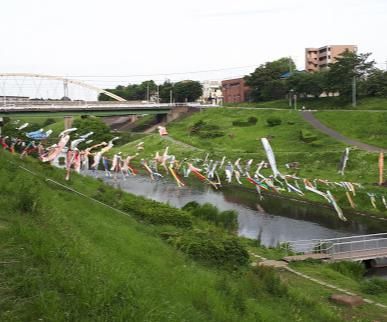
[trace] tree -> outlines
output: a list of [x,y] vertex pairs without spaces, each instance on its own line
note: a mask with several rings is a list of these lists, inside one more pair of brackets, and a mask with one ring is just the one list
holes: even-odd
[[301,96],[306,97],[309,95],[311,95],[315,97],[319,97],[324,91],[326,86],[325,83],[326,73],[322,71],[320,72],[311,73],[303,72],[298,72],[293,74],[288,80],[288,85],[289,89],[292,89]]
[[251,90],[249,96],[252,101],[263,101],[273,99],[281,98],[287,93],[287,88],[286,81],[280,79],[283,74],[287,72],[293,71],[296,67],[292,59],[286,57],[277,60],[260,65],[254,72],[249,75],[245,77],[246,84],[250,87]]
[[347,50],[338,57],[336,62],[329,65],[328,78],[328,82],[332,87],[333,90],[339,92],[340,96],[345,100],[350,100],[352,91],[352,84],[354,79],[359,82],[364,81],[367,77],[374,69],[375,61],[368,61],[369,57],[372,53],[358,54]]
[[366,95],[373,96],[387,97],[387,72],[379,69],[375,69],[369,76],[364,83]]
[[161,85],[160,86],[160,91],[159,93],[161,102],[165,103],[169,103],[170,101],[170,96],[171,90],[173,93],[173,83],[168,80],[167,80]]
[[199,82],[190,80],[186,80],[184,81],[178,82],[174,84],[173,89],[173,98],[174,96],[176,102],[186,102],[184,101],[192,102],[196,101],[202,94],[202,86]]
[[[199,82],[191,80],[186,80],[174,84],[169,81],[165,81],[162,85],[159,86],[159,94],[162,102],[170,102],[170,91],[173,90],[173,97],[176,102],[195,101],[202,95],[202,86]],[[120,85],[113,89],[106,89],[106,90],[119,96],[127,100],[148,100],[147,93],[151,97],[157,93],[157,84],[152,80],[148,81],[145,81],[140,84],[130,84],[125,87]],[[98,99],[101,100],[114,100],[113,99],[104,94],[100,94]]]
[[[154,95],[157,90],[157,84],[152,80],[142,82],[141,84],[130,84],[126,86],[119,85],[113,89],[106,89],[106,90],[123,98],[127,100],[148,100],[148,92],[150,96]],[[115,99],[110,97],[105,94],[101,93],[98,98],[99,101],[110,101]]]

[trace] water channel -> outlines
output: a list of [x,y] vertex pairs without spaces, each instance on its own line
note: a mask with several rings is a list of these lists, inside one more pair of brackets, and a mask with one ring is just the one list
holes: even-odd
[[275,246],[281,242],[295,240],[329,238],[383,232],[387,232],[387,223],[357,216],[355,221],[353,215],[347,214],[348,222],[340,221],[332,209],[293,200],[267,195],[261,201],[254,190],[239,187],[224,187],[217,191],[210,187],[195,181],[190,182],[188,187],[178,188],[175,183],[165,178],[153,183],[148,177],[140,176],[130,177],[125,180],[115,180],[105,177],[100,170],[96,175],[89,172],[88,174],[102,179],[106,182],[132,194],[146,197],[158,201],[167,203],[173,206],[181,207],[192,200],[202,204],[208,202],[214,204],[221,210],[228,210],[232,209],[238,212],[239,235],[254,239],[259,238],[262,244],[266,246]]

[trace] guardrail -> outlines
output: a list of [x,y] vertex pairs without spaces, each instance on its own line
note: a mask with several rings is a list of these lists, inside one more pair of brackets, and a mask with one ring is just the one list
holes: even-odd
[[294,241],[289,241],[282,244],[282,247],[287,250],[288,253],[292,252],[301,253],[319,253],[328,254],[334,257],[339,257],[342,259],[347,258],[349,259],[358,257],[358,255],[365,254],[368,252],[377,254],[379,250],[385,250],[387,253],[387,233],[380,233],[376,234],[372,234],[351,236],[335,238],[325,239],[298,240]]
[[214,105],[202,104],[193,102],[183,103],[145,103],[137,102],[107,101],[106,102],[100,101],[19,101],[17,102],[4,102],[4,104],[0,104],[0,110],[14,109],[39,108],[72,108],[70,107],[79,108],[92,108],[103,107],[126,108],[130,107],[137,108],[162,108],[185,107],[195,107],[199,108],[204,107],[218,107],[218,105]]

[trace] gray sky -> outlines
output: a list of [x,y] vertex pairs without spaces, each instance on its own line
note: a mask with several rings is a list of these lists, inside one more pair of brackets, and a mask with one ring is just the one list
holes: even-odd
[[[299,68],[303,70],[305,47],[317,47],[330,44],[357,44],[360,52],[371,52],[379,67],[384,68],[387,57],[387,43],[384,39],[384,34],[387,29],[387,0],[326,0],[321,3],[303,0],[231,0],[196,0],[192,1],[174,0],[150,0],[146,1],[128,0],[2,0],[0,22],[1,33],[0,68],[1,72],[31,72],[72,76],[90,76],[82,78],[92,83],[108,87],[121,80],[117,75],[133,75],[162,74],[155,76],[125,78],[125,83],[151,78],[161,81],[167,78],[174,80],[190,79],[219,79],[242,75],[252,71],[253,67],[240,68],[202,73],[168,74],[256,65],[285,56],[291,56]],[[108,78],[95,77],[103,75],[116,76]]]

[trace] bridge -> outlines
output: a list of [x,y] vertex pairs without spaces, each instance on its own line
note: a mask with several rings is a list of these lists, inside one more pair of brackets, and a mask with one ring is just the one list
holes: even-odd
[[[123,98],[102,88],[81,81],[60,76],[55,76],[42,74],[22,73],[0,73],[0,117],[36,116],[69,117],[79,115],[112,116],[116,116],[146,114],[155,114],[160,115],[160,120],[163,119],[169,121],[174,119],[187,111],[191,108],[212,107],[214,105],[202,105],[195,103],[157,103],[134,101],[127,101]],[[92,92],[94,96],[103,94],[114,101],[105,101],[87,100],[81,99],[71,100],[70,97],[74,98],[76,92],[74,89]],[[45,99],[39,98],[47,89],[47,94]],[[57,88],[63,86],[63,90],[58,95]],[[44,81],[50,84],[48,88],[44,88]],[[56,92],[50,94],[48,89],[52,90],[52,86]],[[33,99],[28,98],[33,95]]]
[[107,116],[133,115],[144,114],[167,114],[172,111],[187,108],[199,108],[212,106],[214,105],[203,105],[195,103],[178,103],[172,104],[150,103],[135,103],[128,101],[88,101],[90,102],[82,101],[17,101],[13,102],[7,102],[0,106],[0,117],[35,116],[69,116],[84,115]]
[[289,262],[303,260],[311,258],[318,259],[324,259],[332,261],[341,261],[345,260],[350,261],[367,261],[387,258],[387,233],[380,233],[376,234],[370,234],[336,238],[326,239],[319,239],[305,240],[291,241],[284,243],[284,247],[288,250],[297,253],[297,255],[286,256],[284,260]]

